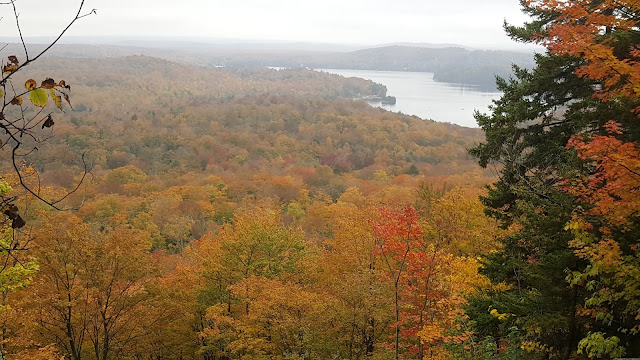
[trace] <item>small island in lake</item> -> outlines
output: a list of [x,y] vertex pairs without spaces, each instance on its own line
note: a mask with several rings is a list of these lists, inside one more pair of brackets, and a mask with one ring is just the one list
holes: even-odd
[[396,97],[394,96],[380,96],[371,95],[367,96],[364,96],[359,99],[364,100],[371,103],[371,102],[375,103],[380,102],[385,105],[395,105],[396,103]]
[[396,103],[396,97],[394,96],[384,96],[386,97],[382,97],[381,102],[382,104],[387,105],[395,105]]

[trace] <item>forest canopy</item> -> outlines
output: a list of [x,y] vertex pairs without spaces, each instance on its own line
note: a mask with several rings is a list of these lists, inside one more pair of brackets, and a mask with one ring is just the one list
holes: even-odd
[[[102,59],[49,58],[32,66],[29,76],[54,73],[73,85],[73,110],[54,114],[53,135],[28,157],[29,181],[40,184],[43,194],[52,196],[73,189],[86,163],[91,179],[66,200],[78,212],[59,213],[23,194],[17,206],[25,210],[28,226],[14,236],[30,239],[31,249],[19,259],[33,268],[20,284],[7,289],[2,351],[10,359],[47,359],[53,356],[79,359],[284,358],[290,356],[309,358],[388,356],[444,351],[450,340],[447,334],[458,318],[457,305],[466,302],[462,296],[487,282],[477,274],[477,256],[493,248],[497,225],[483,215],[477,196],[493,174],[481,170],[466,150],[483,139],[481,131],[383,111],[351,98],[385,94],[386,88],[369,81],[300,69],[234,68],[208,69],[192,67],[145,56]],[[388,222],[407,210],[419,215],[420,238],[411,239],[406,261],[396,276],[381,261],[386,257],[392,270],[402,255],[403,241],[393,226],[408,226],[400,217],[396,225]],[[423,335],[420,330],[427,325],[436,327],[442,336]],[[8,166],[7,184],[19,190]],[[404,308],[395,316],[393,298]],[[414,295],[410,283],[424,286]],[[398,287],[388,281],[398,275]]]
[[[5,71],[24,93],[3,93],[5,113],[29,121],[6,124],[0,151],[12,152],[14,161],[1,161],[0,197],[11,200],[2,211],[7,218],[0,229],[0,358],[96,360],[365,359],[543,360],[609,359],[640,356],[639,160],[640,62],[637,1],[523,0],[520,5],[531,20],[521,26],[504,25],[514,40],[546,46],[530,68],[513,65],[513,75],[496,80],[502,95],[487,114],[475,113],[480,129],[465,128],[374,108],[358,98],[387,95],[384,85],[300,68],[280,70],[260,67],[205,68],[148,56],[43,57],[23,72],[15,55],[6,55]],[[61,211],[42,200],[52,198],[75,211]],[[21,154],[18,167],[15,152],[18,147],[35,150]],[[363,60],[376,62],[370,52],[363,52]]]

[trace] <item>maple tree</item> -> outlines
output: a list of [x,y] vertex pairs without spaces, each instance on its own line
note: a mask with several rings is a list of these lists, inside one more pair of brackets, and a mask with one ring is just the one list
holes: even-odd
[[[637,211],[640,207],[637,190],[640,178],[638,174],[640,154],[635,143],[621,141],[615,137],[622,134],[615,121],[605,125],[610,135],[594,135],[588,140],[578,137],[572,139],[568,146],[576,149],[581,158],[595,164],[596,170],[592,175],[568,179],[564,190],[575,195],[584,207],[577,208],[567,228],[575,237],[571,244],[578,256],[589,261],[589,265],[582,271],[571,273],[570,282],[576,286],[585,286],[590,292],[590,298],[586,300],[582,313],[608,326],[590,332],[579,344],[579,351],[588,353],[590,357],[605,356],[621,356],[627,352],[638,351],[633,344],[640,330],[640,296],[634,284],[640,275],[636,226]],[[615,331],[609,328],[613,322],[620,324]]]
[[428,196],[430,205],[423,216],[427,224],[424,248],[418,256],[411,261],[413,268],[410,272],[412,293],[407,297],[414,302],[413,316],[417,325],[419,342],[417,348],[419,357],[429,359],[450,358],[453,354],[446,348],[469,341],[472,333],[466,326],[464,308],[467,303],[465,297],[488,288],[488,279],[478,273],[481,266],[477,257],[497,249],[496,239],[501,233],[496,224],[484,215],[482,205],[478,199],[479,192],[457,187],[445,193],[431,192]]
[[[282,226],[279,215],[272,210],[257,208],[235,216],[233,225],[227,224],[216,237],[204,237],[197,243],[197,251],[202,263],[202,273],[209,283],[203,290],[209,299],[207,314],[210,323],[203,328],[203,336],[208,344],[204,349],[215,354],[231,352],[259,351],[258,348],[247,350],[236,349],[246,336],[240,328],[254,319],[252,287],[252,279],[257,277],[286,279],[295,275],[304,250],[304,244],[299,230]],[[253,335],[259,338],[267,336],[261,333]],[[218,335],[221,329],[223,323],[225,328],[222,335]]]
[[385,208],[381,209],[381,220],[373,225],[373,229],[377,244],[376,250],[382,255],[387,272],[386,274],[392,283],[394,291],[394,296],[393,300],[395,321],[393,325],[395,331],[394,340],[395,359],[399,359],[400,349],[400,344],[401,320],[400,316],[401,310],[401,292],[404,284],[400,281],[405,276],[407,263],[410,254],[422,239],[422,230],[418,222],[418,216],[416,210],[412,207],[407,207],[401,212],[393,212]]
[[[412,207],[405,207],[402,212],[395,212],[382,208],[380,219],[374,222],[373,229],[376,239],[376,252],[384,261],[386,272],[385,278],[392,283],[394,292],[394,343],[395,357],[399,358],[401,348],[420,359],[445,359],[449,354],[444,346],[449,342],[462,342],[468,338],[468,332],[463,332],[459,335],[450,335],[463,312],[461,308],[466,302],[465,298],[476,290],[487,286],[487,280],[478,274],[479,262],[472,256],[484,253],[494,248],[491,223],[478,227],[469,220],[474,216],[484,218],[478,201],[475,214],[462,200],[460,188],[439,197],[435,196],[431,201],[432,205],[429,212],[421,215]],[[475,252],[458,251],[472,244],[484,246]],[[478,237],[467,237],[468,232],[474,232]],[[484,234],[487,240],[480,240]]]
[[155,273],[154,265],[149,253],[150,242],[146,234],[129,230],[119,229],[96,239],[96,234],[90,235],[89,227],[73,215],[64,213],[46,216],[46,223],[36,232],[33,253],[38,257],[40,270],[36,279],[19,297],[22,306],[30,311],[35,333],[43,333],[43,340],[57,344],[67,357],[78,360],[92,352],[93,358],[105,360],[111,358],[113,353],[127,352],[136,339],[147,332],[147,325],[162,316],[161,312],[150,316],[146,312],[145,306],[151,299],[145,287]]
[[350,188],[336,202],[326,205],[327,217],[334,220],[330,229],[332,236],[326,240],[319,262],[320,279],[316,288],[326,294],[331,294],[335,309],[329,320],[334,323],[332,334],[344,345],[337,348],[346,358],[357,359],[372,356],[383,348],[381,344],[388,332],[393,316],[388,310],[388,297],[392,293],[391,284],[379,281],[385,271],[379,259],[374,253],[376,245],[369,220],[375,217],[377,209],[368,203],[363,194],[358,189]]
[[585,62],[575,69],[577,75],[599,81],[601,87],[594,95],[605,100],[612,100],[619,97],[636,98],[640,95],[640,53],[636,46],[638,40],[634,30],[637,26],[638,3],[634,0],[611,0],[597,1],[575,0],[566,1],[546,0],[526,0],[524,4],[538,11],[553,14],[553,20],[545,29],[532,38],[549,49],[553,54],[574,56],[582,59]]

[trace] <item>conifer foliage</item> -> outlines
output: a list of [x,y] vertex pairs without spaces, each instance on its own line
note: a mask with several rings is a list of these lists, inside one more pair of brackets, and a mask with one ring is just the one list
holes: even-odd
[[[640,69],[638,62],[640,37],[637,31],[640,5],[637,1],[581,0],[565,1],[541,0],[520,2],[534,20],[521,27],[507,26],[508,33],[517,40],[543,44],[549,51],[536,57],[537,67],[531,70],[516,69],[514,78],[497,82],[506,95],[494,103],[492,116],[477,115],[478,122],[486,132],[486,142],[471,151],[484,167],[492,163],[502,163],[501,177],[483,200],[489,213],[514,229],[513,234],[502,239],[502,250],[485,258],[484,271],[495,284],[505,284],[503,289],[476,296],[471,300],[470,313],[479,333],[495,342],[498,355],[506,357],[506,348],[520,347],[528,352],[520,356],[568,359],[572,357],[605,358],[640,355],[639,314],[637,287],[640,265],[638,261],[638,201],[639,159],[638,104]],[[487,307],[509,315],[498,320],[487,314]],[[512,334],[516,334],[515,341],[504,341]]]

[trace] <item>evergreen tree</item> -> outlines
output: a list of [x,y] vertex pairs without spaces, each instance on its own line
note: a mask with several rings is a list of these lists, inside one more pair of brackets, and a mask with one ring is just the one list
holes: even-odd
[[[603,86],[600,82],[575,73],[586,61],[581,57],[548,53],[536,55],[536,67],[530,70],[514,67],[514,76],[509,80],[497,78],[498,89],[505,94],[492,105],[492,115],[476,114],[476,119],[486,134],[486,142],[470,150],[482,167],[499,166],[500,179],[489,188],[488,196],[482,198],[487,214],[501,221],[502,226],[514,228],[510,235],[501,239],[502,249],[484,258],[484,273],[492,280],[496,290],[473,297],[467,310],[478,336],[495,339],[498,349],[502,343],[498,340],[513,333],[514,327],[518,329],[519,339],[515,344],[528,350],[532,358],[568,359],[577,348],[579,341],[586,336],[585,323],[592,320],[579,317],[577,311],[589,296],[585,287],[573,285],[566,279],[568,274],[586,268],[584,260],[577,257],[569,244],[573,237],[565,228],[576,208],[576,198],[559,188],[565,178],[593,171],[566,145],[573,135],[604,133],[603,125],[613,118],[624,125],[638,120],[631,110],[638,105],[631,101],[605,101],[593,94]],[[523,10],[534,19],[522,27],[504,26],[510,36],[519,41],[530,42],[556,19],[558,12],[540,10],[523,2]]]

